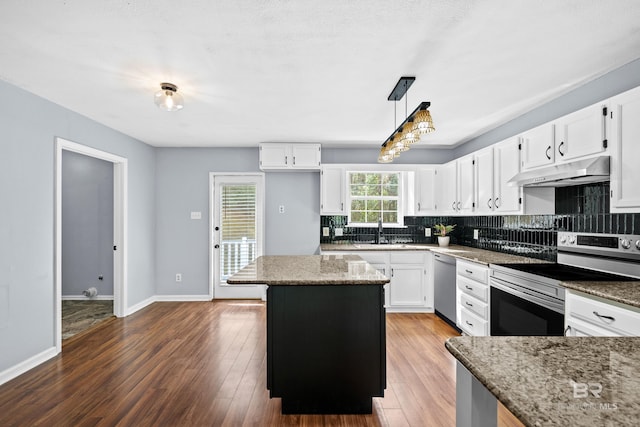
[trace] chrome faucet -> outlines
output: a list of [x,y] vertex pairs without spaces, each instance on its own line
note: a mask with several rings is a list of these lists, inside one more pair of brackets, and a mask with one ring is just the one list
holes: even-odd
[[378,223],[378,228],[377,232],[376,241],[377,244],[381,244],[382,243],[383,229],[383,225],[382,218],[379,218]]

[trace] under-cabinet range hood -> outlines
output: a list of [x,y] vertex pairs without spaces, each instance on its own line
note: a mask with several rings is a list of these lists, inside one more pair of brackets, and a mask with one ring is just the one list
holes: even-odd
[[600,156],[594,158],[572,161],[567,162],[524,172],[518,174],[508,181],[508,185],[512,186],[535,187],[560,187],[577,185],[608,181],[610,180],[610,156]]

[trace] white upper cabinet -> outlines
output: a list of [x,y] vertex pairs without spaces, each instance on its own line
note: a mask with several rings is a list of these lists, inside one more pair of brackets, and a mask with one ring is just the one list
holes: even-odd
[[266,143],[260,145],[260,170],[319,170],[321,159],[321,148],[320,144],[290,144]]
[[415,181],[415,214],[419,215],[436,214],[436,199],[435,195],[436,187],[435,177],[436,169],[432,167],[430,168],[420,168],[416,170]]
[[475,155],[476,177],[476,191],[477,207],[476,212],[480,214],[486,214],[493,213],[495,207],[494,194],[494,169],[496,173],[498,172],[494,167],[494,146],[478,151]]
[[457,160],[458,164],[458,201],[456,205],[458,213],[468,214],[473,212],[475,207],[474,186],[474,159],[472,155],[469,155]]
[[640,86],[610,99],[610,110],[607,121],[610,125],[611,133],[611,186],[611,197],[610,206],[611,212],[638,212],[640,205],[640,167],[639,163],[640,155]]
[[457,213],[456,205],[457,203],[457,161],[453,161],[439,167],[436,171],[436,210],[440,215],[447,214],[453,214]]
[[345,168],[337,166],[323,166],[321,172],[321,215],[346,215],[345,196]]
[[[522,188],[517,186],[511,186],[506,183],[520,172],[521,145],[519,137],[513,137],[493,145],[494,158],[493,205],[495,213],[521,213],[523,208],[522,201]],[[478,199],[478,207],[483,203]]]
[[553,164],[555,160],[554,127],[553,123],[546,123],[521,134],[522,154],[522,169],[524,170],[538,167]]
[[518,137],[513,137],[475,153],[476,183],[476,212],[481,214],[502,213],[522,213],[521,194],[521,187],[510,186],[506,183],[520,171],[520,150]]
[[436,210],[439,215],[446,214],[469,214],[473,212],[475,207],[474,186],[474,160],[472,155],[469,155],[443,165],[436,170]]
[[555,121],[555,158],[556,162],[561,162],[593,154],[601,153],[607,150],[605,119],[608,105],[599,103],[562,117]]

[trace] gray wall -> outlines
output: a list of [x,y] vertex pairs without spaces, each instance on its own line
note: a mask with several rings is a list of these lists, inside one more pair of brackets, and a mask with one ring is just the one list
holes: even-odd
[[[320,211],[320,172],[289,172],[275,173],[271,172],[266,175],[266,194],[265,213],[266,219],[265,242],[265,254],[270,255],[309,255],[319,253]],[[284,206],[284,212],[279,214],[279,206]]]
[[457,158],[505,139],[537,126],[598,102],[640,85],[640,58],[594,80],[511,121],[471,140],[455,149],[453,155]]
[[[322,163],[365,164],[376,164],[379,155],[380,145],[375,145],[375,147],[369,148],[322,148]],[[445,163],[453,159],[454,153],[452,149],[445,149],[423,148],[418,145],[409,152],[405,153],[401,156],[394,160],[393,164],[440,164]]]
[[[258,148],[160,148],[156,150],[157,168],[156,208],[157,236],[157,295],[206,295],[209,291],[209,219],[210,215],[209,172],[260,172]],[[265,172],[265,254],[315,254],[319,246],[319,172]],[[202,212],[202,220],[190,220],[191,211]],[[182,282],[175,283],[175,273],[182,273]],[[285,205],[285,214],[278,214],[278,205]]]
[[[156,150],[157,168],[156,211],[157,231],[157,255],[156,291],[158,295],[205,295],[209,293],[209,172],[259,172],[258,165],[259,161],[257,148],[218,148],[160,148]],[[202,220],[190,220],[191,211],[198,211],[202,213]],[[175,273],[182,273],[182,282],[175,283]]]
[[62,296],[77,296],[90,287],[96,287],[100,296],[113,296],[113,266],[114,190],[113,186],[114,168],[113,163],[68,151],[63,151],[62,166]]
[[155,160],[154,149],[147,145],[0,80],[0,128],[2,132],[0,163],[0,335],[0,372],[54,347],[56,339],[54,334],[54,160],[56,136],[129,158],[129,217],[128,302],[130,306],[155,295]]

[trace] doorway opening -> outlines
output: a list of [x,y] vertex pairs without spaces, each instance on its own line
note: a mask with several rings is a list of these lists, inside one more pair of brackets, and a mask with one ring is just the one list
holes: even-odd
[[[107,256],[110,252],[112,256],[104,266],[106,270],[102,280],[108,275],[112,284],[112,304],[111,313],[118,317],[124,317],[126,306],[126,248],[127,188],[127,159],[119,156],[79,144],[60,138],[56,138],[55,177],[55,287],[54,333],[56,350],[58,354],[62,349],[62,337],[63,333],[62,318],[63,245],[63,230],[76,225],[63,220],[63,154],[78,154],[103,161],[108,163],[107,167],[112,169],[112,190],[108,193],[113,200],[105,201],[103,208],[110,210],[107,220],[112,222],[108,239],[112,239],[112,247],[108,247]],[[83,285],[70,293],[80,293],[84,296],[93,294],[91,287],[87,284],[85,290]],[[88,317],[104,315],[99,313],[88,313]],[[80,311],[92,310],[96,307],[83,307]],[[104,312],[105,308],[100,309],[100,304],[95,304],[99,311]],[[94,300],[99,300],[96,295],[92,295]],[[80,317],[84,313],[75,313]],[[86,212],[87,216],[92,213]]]
[[210,173],[210,297],[218,299],[260,299],[264,297],[265,289],[263,285],[230,285],[226,284],[226,279],[264,253],[264,174],[224,174]]

